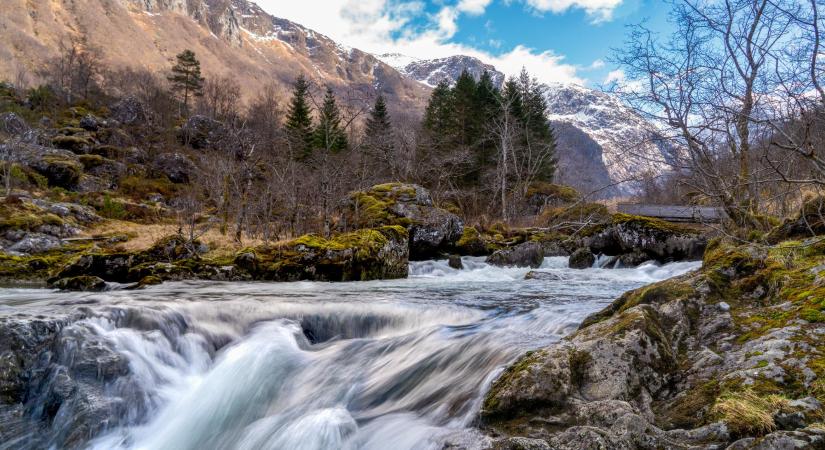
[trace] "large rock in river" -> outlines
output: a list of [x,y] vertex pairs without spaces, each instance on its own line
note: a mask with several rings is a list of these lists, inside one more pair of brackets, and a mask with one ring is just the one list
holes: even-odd
[[401,226],[386,226],[373,229],[364,229],[326,239],[316,235],[306,235],[299,238],[276,246],[242,250],[235,259],[236,265],[250,274],[252,278],[261,280],[284,281],[310,280],[323,281],[361,281],[383,279],[405,278],[408,274],[409,248],[407,231]]
[[602,254],[614,256],[634,253],[637,257],[641,254],[647,255],[647,259],[663,262],[685,260],[701,260],[706,244],[706,239],[699,231],[653,218],[623,214],[615,214],[610,223],[595,226],[582,241],[583,246],[589,247],[594,254]]
[[503,249],[496,251],[487,258],[486,262],[493,265],[505,267],[527,267],[536,268],[540,267],[544,259],[544,253],[542,244],[534,241],[528,241],[509,248]]
[[385,225],[400,225],[409,230],[410,258],[415,260],[426,259],[448,251],[462,236],[463,223],[458,216],[434,205],[429,191],[421,186],[413,184],[388,183],[374,186],[368,190],[353,192],[350,196],[350,205],[354,222],[361,227]]

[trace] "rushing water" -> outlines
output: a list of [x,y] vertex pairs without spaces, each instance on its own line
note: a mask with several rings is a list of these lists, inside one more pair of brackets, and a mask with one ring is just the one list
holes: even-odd
[[[443,260],[412,263],[410,278],[403,280],[345,283],[247,283],[187,282],[166,284],[141,291],[111,291],[94,294],[71,294],[29,289],[0,289],[0,315],[33,314],[76,308],[85,311],[82,319],[68,324],[61,334],[95,342],[126,358],[128,373],[105,382],[105,395],[119,400],[118,417],[83,445],[96,449],[441,449],[447,442],[472,448],[482,444],[484,438],[471,427],[487,387],[500,370],[526,350],[544,346],[570,333],[585,316],[598,310],[625,291],[697,268],[697,263],[649,264],[633,269],[567,270],[565,258],[547,258],[541,270],[556,276],[525,281],[527,270],[490,267],[477,258],[464,258],[465,270],[453,270]],[[51,442],[74,425],[72,415],[58,413],[50,427],[36,437],[19,432],[9,447],[37,447]]]

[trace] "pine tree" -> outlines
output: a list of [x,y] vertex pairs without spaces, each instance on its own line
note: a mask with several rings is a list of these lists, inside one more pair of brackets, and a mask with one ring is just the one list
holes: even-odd
[[432,150],[438,153],[449,148],[452,133],[456,127],[456,117],[453,111],[453,93],[448,82],[444,80],[435,87],[432,93],[425,112],[424,123],[424,127],[428,132],[433,142]]
[[477,88],[475,79],[471,76],[467,70],[463,70],[457,80],[455,85],[452,90],[452,111],[455,116],[457,122],[454,132],[454,143],[465,148],[472,147],[480,141],[481,117],[477,108]]
[[328,87],[324,99],[319,115],[319,122],[315,130],[314,137],[316,148],[321,148],[334,153],[347,149],[347,139],[341,124],[340,112],[337,105],[335,96],[331,88]]
[[495,140],[490,134],[487,129],[496,118],[500,111],[501,99],[501,92],[495,85],[489,72],[485,70],[477,83],[475,111],[478,116],[480,137],[475,149],[475,161],[476,167],[474,171],[474,176],[479,179],[485,168],[491,167],[495,162],[496,145]]
[[201,75],[200,64],[196,57],[195,53],[187,49],[176,56],[177,63],[172,67],[172,74],[167,78],[172,84],[172,89],[177,92],[181,99],[184,112],[188,112],[190,98],[202,95],[204,79]]
[[379,94],[366,122],[365,139],[365,143],[366,151],[374,158],[381,158],[386,159],[391,155],[393,148],[393,132],[392,127],[384,98]]
[[294,84],[292,97],[288,111],[286,122],[287,137],[289,140],[293,150],[294,159],[303,160],[309,157],[312,153],[314,144],[313,139],[313,127],[310,107],[307,100],[309,87],[308,83],[302,74],[296,80]]
[[547,105],[544,94],[544,87],[535,78],[531,78],[523,68],[517,83],[521,100],[520,105],[521,109],[519,117],[524,131],[524,145],[530,145],[535,153],[548,155],[538,162],[536,181],[552,182],[556,167],[555,148],[555,139],[552,128],[547,118]]

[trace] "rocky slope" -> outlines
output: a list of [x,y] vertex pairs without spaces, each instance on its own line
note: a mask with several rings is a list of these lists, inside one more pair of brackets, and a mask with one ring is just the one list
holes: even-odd
[[501,87],[505,80],[505,75],[493,66],[473,57],[461,55],[429,60],[422,60],[395,53],[379,55],[379,58],[404,74],[433,88],[443,81],[454,82],[465,70],[477,80],[486,71],[491,75],[493,82],[497,87]]
[[[546,93],[549,113],[548,117],[558,130],[561,183],[569,184],[584,191],[588,191],[605,186],[603,176],[605,171],[611,183],[622,183],[602,194],[633,195],[638,189],[638,183],[631,182],[634,178],[646,175],[658,175],[669,170],[668,162],[672,162],[675,150],[663,139],[654,126],[611,94],[571,84],[550,84]],[[577,137],[574,128],[585,134],[590,140],[582,145],[582,139]],[[593,159],[600,149],[601,159]],[[585,158],[580,157],[582,152],[590,153]],[[581,162],[585,163],[584,172],[580,171],[583,167]]]
[[105,63],[114,67],[146,68],[157,71],[167,71],[175,55],[186,48],[194,50],[201,62],[207,77],[230,76],[239,82],[246,97],[254,95],[265,85],[274,82],[285,97],[296,75],[303,73],[320,84],[329,84],[339,92],[352,91],[363,97],[371,98],[378,91],[383,92],[392,108],[421,110],[429,90],[368,53],[342,46],[323,35],[286,20],[271,16],[255,4],[244,0],[84,0],[69,2],[55,2],[48,0],[8,0],[3,3],[4,12],[0,19],[0,78],[13,79],[20,67],[33,75],[44,67],[46,61],[56,56],[61,42],[76,40],[99,50]]
[[721,449],[825,448],[825,384],[825,346],[825,309],[823,283],[825,260],[821,239],[785,235],[777,245],[737,245],[717,240],[709,246],[701,270],[625,294],[606,309],[586,319],[577,332],[556,345],[528,353],[506,370],[494,383],[483,405],[482,419],[489,432],[499,438],[494,448],[513,449],[667,448],[672,449],[704,448]]

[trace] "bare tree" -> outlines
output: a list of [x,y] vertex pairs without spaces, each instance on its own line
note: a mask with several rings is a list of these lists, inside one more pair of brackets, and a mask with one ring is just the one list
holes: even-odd
[[774,114],[778,93],[775,67],[781,59],[782,49],[798,35],[791,11],[796,11],[798,2],[777,0],[673,0],[673,16],[677,29],[668,41],[661,41],[648,29],[640,25],[631,32],[627,47],[618,51],[615,58],[626,70],[628,77],[641,85],[627,85],[620,90],[643,114],[660,122],[672,132],[670,138],[684,152],[674,165],[678,169],[689,169],[695,176],[693,188],[716,200],[738,226],[759,227],[760,186],[773,178],[765,168],[755,165],[763,146],[777,130],[763,119]]

